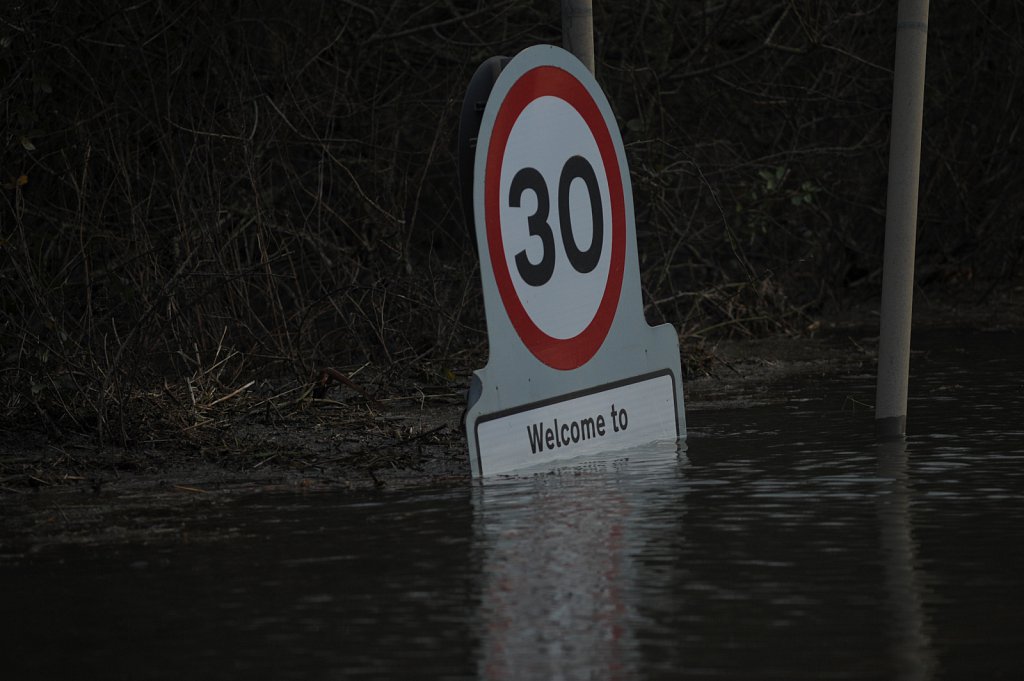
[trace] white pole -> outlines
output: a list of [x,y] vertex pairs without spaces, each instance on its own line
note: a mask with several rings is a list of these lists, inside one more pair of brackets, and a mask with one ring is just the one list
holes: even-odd
[[563,47],[577,57],[591,72],[595,74],[594,40],[593,33],[593,0],[561,0],[562,18]]
[[883,438],[903,437],[906,432],[907,403],[917,212],[929,0],[899,0],[898,15],[885,235],[876,406],[876,434]]

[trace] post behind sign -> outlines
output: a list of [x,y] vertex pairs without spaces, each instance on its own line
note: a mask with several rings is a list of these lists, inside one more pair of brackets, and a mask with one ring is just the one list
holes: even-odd
[[876,434],[882,438],[902,437],[906,431],[906,424],[915,250],[928,13],[928,0],[899,0],[889,173],[887,198],[876,405]]
[[562,17],[563,47],[577,57],[589,70],[592,74],[596,73],[595,66],[593,23],[593,0],[561,0]]

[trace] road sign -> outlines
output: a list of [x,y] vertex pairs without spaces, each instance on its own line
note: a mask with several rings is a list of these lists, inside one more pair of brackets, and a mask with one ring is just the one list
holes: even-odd
[[519,337],[539,360],[556,369],[575,369],[590,359],[601,345],[610,328],[619,300],[624,269],[626,220],[620,169],[611,133],[594,98],[581,81],[562,68],[541,65],[528,70],[510,88],[497,111],[486,154],[485,177],[497,181],[485,182],[484,207],[489,254],[502,302]]
[[483,475],[686,435],[677,336],[671,326],[649,327],[643,319],[631,187],[621,138],[611,108],[592,74],[570,53],[553,46],[535,46],[520,53],[504,67],[491,89],[480,123],[474,156],[473,195],[474,226],[479,253],[490,350],[488,365],[474,374],[467,413],[467,433],[474,475]]

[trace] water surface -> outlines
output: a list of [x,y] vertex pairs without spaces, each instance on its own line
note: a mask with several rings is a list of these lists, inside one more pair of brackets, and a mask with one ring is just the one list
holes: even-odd
[[98,545],[45,547],[0,563],[6,678],[428,678],[551,679],[720,678],[1018,678],[1024,663],[1024,367],[1018,334],[933,332],[915,339],[908,440],[879,446],[872,438],[873,375],[809,376],[769,386],[764,403],[688,413],[691,430],[686,450],[650,448],[547,474],[438,489],[369,494],[266,494],[157,512],[151,517],[107,518],[107,522],[156,523],[164,531],[146,544],[113,541]]

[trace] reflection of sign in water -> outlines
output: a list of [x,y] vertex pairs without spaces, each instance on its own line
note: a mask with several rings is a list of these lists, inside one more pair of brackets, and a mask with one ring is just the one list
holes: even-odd
[[479,677],[490,679],[534,678],[539,679],[576,678],[633,679],[634,642],[632,626],[634,610],[625,591],[636,579],[627,544],[633,508],[624,496],[592,479],[592,474],[571,478],[545,481],[519,513],[492,513],[487,523],[485,545],[489,547],[484,566],[483,625]]
[[672,326],[649,327],[643,317],[631,189],[622,141],[610,106],[590,72],[570,53],[548,45],[526,49],[508,63],[493,86],[480,124],[474,168],[473,203],[490,348],[488,366],[474,374],[467,414],[467,431],[473,475],[482,475],[685,435],[678,340]]
[[478,677],[490,679],[537,678],[630,679],[643,678],[639,665],[644,655],[637,642],[649,622],[646,614],[672,601],[674,574],[686,567],[678,558],[678,546],[663,539],[678,534],[686,506],[686,485],[681,483],[686,457],[681,457],[673,443],[632,452],[628,458],[615,453],[558,468],[542,475],[505,480],[486,480],[474,489],[476,544],[483,548],[479,621],[481,641]]

